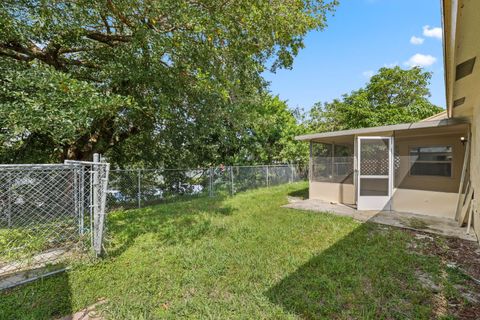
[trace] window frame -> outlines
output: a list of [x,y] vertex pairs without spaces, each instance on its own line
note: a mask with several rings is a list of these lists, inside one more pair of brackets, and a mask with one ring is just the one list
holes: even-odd
[[[408,172],[409,177],[424,177],[446,179],[454,179],[454,153],[455,147],[451,144],[427,144],[425,145],[409,145],[408,148],[409,165]],[[447,147],[451,148],[451,161],[421,160],[412,161],[411,150],[417,148],[434,148],[436,147]],[[451,167],[450,172],[450,176],[438,175],[413,174],[411,170],[415,162],[424,163],[450,163]]]

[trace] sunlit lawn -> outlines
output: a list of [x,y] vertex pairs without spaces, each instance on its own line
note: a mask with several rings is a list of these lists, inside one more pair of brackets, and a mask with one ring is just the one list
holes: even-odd
[[438,257],[411,253],[412,234],[400,230],[369,224],[361,224],[349,218],[282,208],[289,194],[302,194],[307,186],[305,182],[242,193],[232,198],[204,198],[115,213],[109,216],[109,256],[101,262],[75,267],[72,271],[0,294],[0,319],[48,319],[70,314],[103,299],[107,299],[106,303],[99,307],[106,319],[216,318],[267,319],[322,318],[352,319],[379,318],[430,319],[437,313],[435,301],[439,294],[423,287],[416,278],[419,272],[427,275],[442,288],[444,297],[457,294],[453,286],[462,277],[444,276],[445,267]]

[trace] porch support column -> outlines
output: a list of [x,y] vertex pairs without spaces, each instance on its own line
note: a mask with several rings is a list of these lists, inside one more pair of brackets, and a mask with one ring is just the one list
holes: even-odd
[[334,177],[334,168],[335,170],[334,166],[335,150],[335,143],[332,143],[331,164],[331,170],[332,180]]
[[354,141],[354,149],[353,162],[354,160],[353,169],[354,169],[353,176],[354,180],[353,182],[355,194],[355,204],[357,204],[358,198],[358,186],[359,188],[358,181],[358,149],[359,151],[358,144],[358,140],[357,136],[355,136],[353,137]]
[[309,181],[312,181],[313,161],[312,163],[312,149],[313,147],[311,139],[309,142],[309,170],[308,174],[309,178]]

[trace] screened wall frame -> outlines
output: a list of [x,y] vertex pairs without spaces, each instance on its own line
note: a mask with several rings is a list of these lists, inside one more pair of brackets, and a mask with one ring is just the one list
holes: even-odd
[[352,143],[320,142],[314,141],[310,141],[309,174],[309,180],[315,182],[345,183],[346,181],[351,179],[353,184],[354,170],[354,164],[355,160],[354,153],[354,142],[352,139]]

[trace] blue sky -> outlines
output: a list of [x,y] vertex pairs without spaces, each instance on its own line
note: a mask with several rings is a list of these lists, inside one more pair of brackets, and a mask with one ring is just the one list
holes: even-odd
[[278,70],[276,74],[264,73],[265,78],[270,82],[270,91],[288,102],[291,108],[299,107],[308,110],[316,101],[329,101],[364,85],[372,73],[384,66],[398,65],[405,69],[412,65],[421,65],[427,70],[433,72],[430,88],[432,95],[429,100],[441,107],[445,107],[443,75],[443,64],[441,34],[441,12],[439,0],[341,0],[334,15],[328,19],[328,27],[323,31],[310,32],[305,40],[306,46],[296,58],[292,70]]

